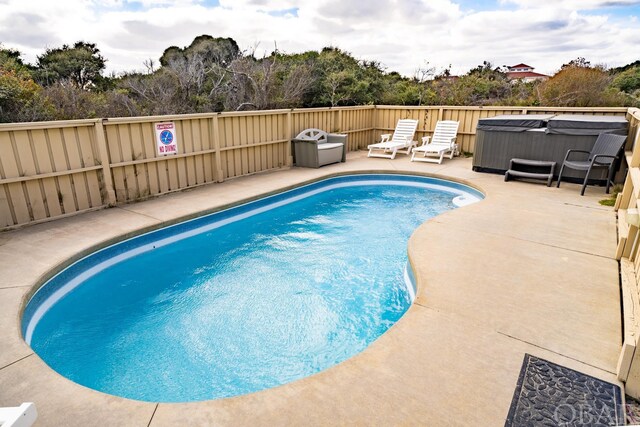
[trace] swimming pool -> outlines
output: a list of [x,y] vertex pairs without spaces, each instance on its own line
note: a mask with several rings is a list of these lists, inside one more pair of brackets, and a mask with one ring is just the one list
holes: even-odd
[[50,367],[73,381],[107,393],[145,401],[174,402],[196,401],[239,395],[280,385],[326,369],[360,352],[396,322],[410,306],[414,289],[403,280],[407,239],[418,224],[457,205],[479,201],[483,195],[469,187],[437,179],[402,175],[353,175],[329,179],[129,239],[96,252],[71,265],[44,284],[26,306],[22,322],[25,339]]

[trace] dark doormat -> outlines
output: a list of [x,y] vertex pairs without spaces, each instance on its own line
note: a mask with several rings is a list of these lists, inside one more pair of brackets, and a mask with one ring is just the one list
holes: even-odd
[[618,386],[536,357],[526,353],[505,426],[608,426],[624,425],[624,413],[622,405],[621,391]]

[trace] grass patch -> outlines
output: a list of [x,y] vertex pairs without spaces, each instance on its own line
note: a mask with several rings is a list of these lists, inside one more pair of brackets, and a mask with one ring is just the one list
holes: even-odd
[[611,195],[607,198],[599,201],[600,205],[613,207],[615,204],[617,197],[618,194],[623,190],[623,186],[619,184],[617,184],[612,187],[612,191]]

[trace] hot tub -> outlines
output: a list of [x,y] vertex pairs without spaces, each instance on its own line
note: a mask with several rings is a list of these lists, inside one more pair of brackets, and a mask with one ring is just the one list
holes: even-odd
[[[477,127],[475,151],[473,161],[473,170],[481,172],[503,173],[509,169],[509,163],[512,158],[521,158],[545,161],[554,161],[558,164],[555,173],[556,178],[568,149],[591,151],[600,132],[627,135],[628,123],[624,117],[614,116],[554,115],[503,115],[479,120]],[[583,179],[585,173],[568,169],[564,174],[569,180],[578,181]],[[606,171],[602,171],[601,178],[595,172],[592,176],[596,179],[606,179]]]

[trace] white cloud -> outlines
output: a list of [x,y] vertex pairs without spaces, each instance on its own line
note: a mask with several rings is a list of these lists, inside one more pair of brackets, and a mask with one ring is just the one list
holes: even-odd
[[303,7],[305,8],[313,6],[316,2],[311,1],[279,0],[220,0],[220,6],[230,9],[255,10],[260,11],[275,11],[295,8],[298,7]]
[[619,7],[639,5],[640,1],[636,0],[501,0],[500,3],[505,4],[514,4],[522,8],[539,9],[557,9],[580,10],[588,10],[612,7]]
[[463,73],[487,59],[497,66],[524,62],[536,67],[537,71],[551,73],[570,60],[582,55],[593,63],[606,63],[612,67],[636,60],[640,33],[635,16],[613,18],[603,12],[610,5],[631,6],[639,1],[565,0],[502,0],[504,7],[493,10],[472,11],[463,9],[453,0],[371,0],[366,2],[351,0],[220,0],[219,7],[207,7],[204,0],[141,0],[134,3],[123,0],[44,1],[6,0],[0,3],[0,41],[5,46],[20,49],[31,62],[47,47],[54,47],[80,40],[95,42],[108,60],[108,70],[125,71],[141,69],[144,59],[156,59],[171,45],[186,46],[197,36],[203,34],[234,38],[243,49],[259,44],[258,54],[272,51],[275,43],[284,52],[299,52],[337,46],[359,58],[378,61],[388,68],[409,75],[426,61],[441,69],[451,64],[453,73]]

